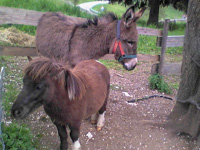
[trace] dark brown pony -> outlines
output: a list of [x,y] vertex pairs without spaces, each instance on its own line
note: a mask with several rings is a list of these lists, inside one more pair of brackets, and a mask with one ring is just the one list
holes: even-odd
[[[73,67],[79,62],[83,60],[94,59],[98,59],[106,54],[113,53],[114,46],[116,41],[120,41],[124,52],[123,54],[118,46],[115,51],[115,59],[120,61],[127,70],[131,70],[134,69],[137,63],[137,51],[138,33],[136,27],[136,22],[142,15],[146,8],[143,8],[139,11],[135,13],[133,6],[126,11],[122,17],[121,23],[114,14],[110,13],[100,18],[89,19],[83,24],[81,19],[80,24],[76,24],[72,21],[66,16],[60,13],[53,13],[49,12],[45,14],[40,18],[37,29],[36,40],[36,44],[39,54],[50,58],[55,57],[59,59],[63,59],[69,62]],[[117,36],[117,24],[119,24],[119,28],[118,33],[121,35]],[[124,57],[127,55],[132,57]]]
[[[23,88],[21,91],[12,107],[11,111],[13,116],[17,118],[25,118],[27,115],[40,106],[43,105],[45,111],[50,117],[52,121],[56,126],[59,134],[61,143],[60,145],[60,149],[64,150],[68,149],[67,136],[66,127],[69,126],[70,130],[70,135],[73,142],[72,150],[80,149],[79,137],[81,122],[84,118],[91,116],[91,122],[97,122],[97,130],[101,130],[104,124],[104,115],[106,110],[106,106],[109,93],[110,81],[110,76],[108,71],[105,66],[98,62],[94,60],[89,60],[83,61],[79,63],[71,70],[68,65],[64,65],[64,64],[53,61],[48,58],[37,58],[39,59],[32,60],[27,66],[24,71],[25,73],[23,80]],[[97,113],[99,113],[98,120],[97,117]]]

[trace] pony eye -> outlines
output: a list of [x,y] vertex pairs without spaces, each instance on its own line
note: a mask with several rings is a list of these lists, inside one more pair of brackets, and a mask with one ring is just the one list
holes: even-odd
[[36,85],[36,89],[39,90],[41,89],[41,87],[37,86]]
[[36,87],[36,90],[40,90],[42,88],[42,84],[38,84]]
[[127,41],[128,44],[132,46],[134,43],[134,41]]

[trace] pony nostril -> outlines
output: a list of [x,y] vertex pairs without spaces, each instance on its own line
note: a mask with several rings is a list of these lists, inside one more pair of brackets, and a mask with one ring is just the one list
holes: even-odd
[[19,117],[21,115],[21,111],[20,110],[16,110],[14,113],[15,118],[16,117]]
[[136,69],[134,68],[138,65],[134,65],[131,70]]
[[22,115],[22,110],[18,109],[16,110],[14,110],[12,114],[13,114],[13,116],[17,118],[17,117],[21,117]]
[[126,70],[130,71],[130,69],[127,65],[123,65],[123,66]]

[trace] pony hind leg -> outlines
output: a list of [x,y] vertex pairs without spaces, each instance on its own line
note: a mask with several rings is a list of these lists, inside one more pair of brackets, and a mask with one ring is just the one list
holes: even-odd
[[98,119],[97,122],[97,131],[100,131],[104,125],[105,121],[106,106],[107,104],[107,97],[102,107],[100,108],[99,113]]
[[91,116],[91,122],[92,124],[96,124],[97,123],[98,113],[99,112],[95,113]]
[[97,131],[99,131],[103,128],[105,121],[105,112],[107,111],[104,111],[101,115],[99,112],[99,116],[97,122]]

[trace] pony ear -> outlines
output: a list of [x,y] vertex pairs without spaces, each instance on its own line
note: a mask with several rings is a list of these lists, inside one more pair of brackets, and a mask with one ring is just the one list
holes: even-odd
[[146,9],[146,7],[143,7],[142,9],[135,13],[134,10],[135,7],[133,6],[131,6],[125,13],[123,16],[124,21],[124,25],[127,27],[130,27],[132,22],[136,22],[143,14]]
[[138,12],[136,12],[134,17],[134,21],[137,21],[143,14],[147,7],[145,7],[141,8]]
[[68,72],[67,70],[65,74],[66,82],[66,86],[68,94],[69,100],[72,100],[77,98],[80,97],[81,93],[81,88],[79,82],[78,77],[76,77],[69,69]]

